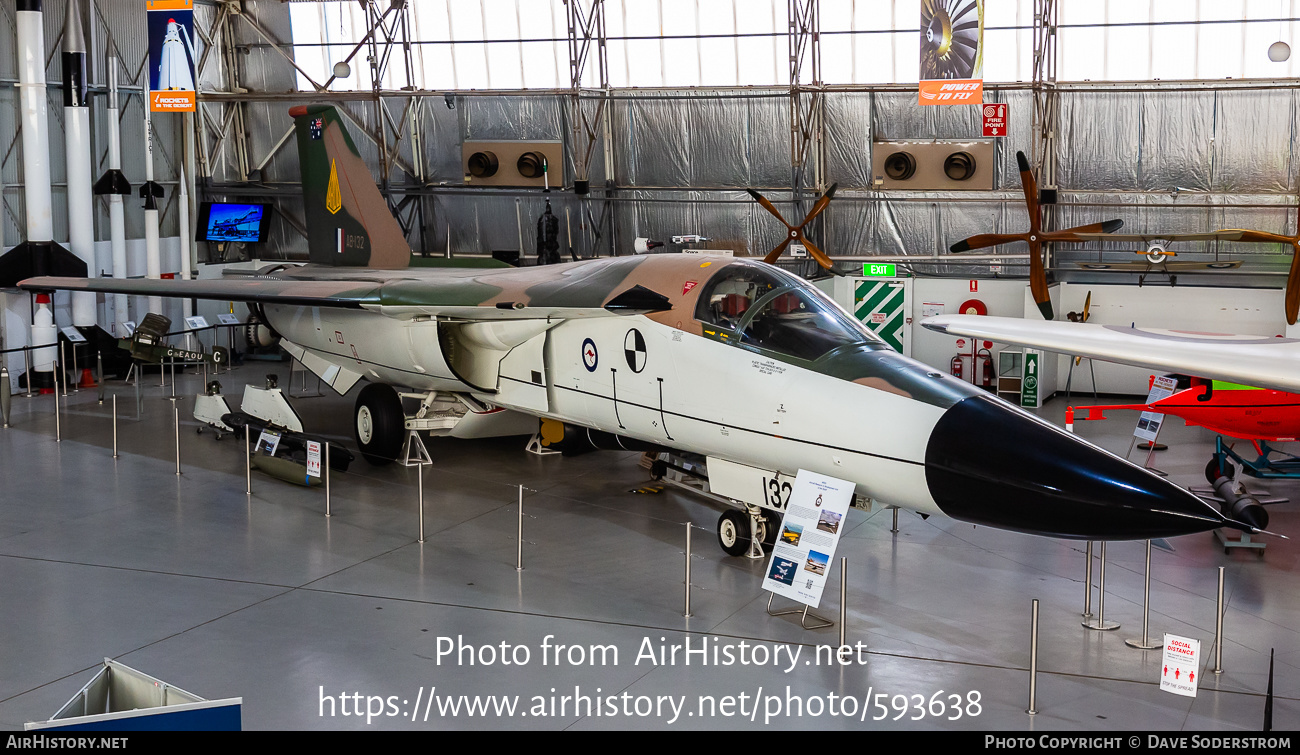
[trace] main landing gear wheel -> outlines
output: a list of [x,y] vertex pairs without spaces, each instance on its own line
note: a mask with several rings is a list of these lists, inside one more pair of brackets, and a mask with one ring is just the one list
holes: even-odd
[[721,516],[718,523],[718,539],[720,547],[728,556],[743,556],[749,551],[750,529],[749,518],[745,513],[735,510],[727,510]]
[[400,397],[391,386],[373,383],[364,386],[356,401],[354,430],[356,441],[362,454],[371,465],[380,466],[393,462],[401,452],[405,417]]
[[763,509],[761,516],[766,525],[764,535],[762,539],[763,544],[769,547],[774,546],[779,532],[782,519],[782,515],[774,511]]

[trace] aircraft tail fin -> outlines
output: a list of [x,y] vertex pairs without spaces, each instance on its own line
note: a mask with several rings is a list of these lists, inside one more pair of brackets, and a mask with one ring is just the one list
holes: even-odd
[[411,251],[400,226],[380,192],[369,169],[359,155],[336,108],[331,105],[294,106],[289,112],[294,119],[302,176],[310,261],[321,265],[401,269],[410,266]]

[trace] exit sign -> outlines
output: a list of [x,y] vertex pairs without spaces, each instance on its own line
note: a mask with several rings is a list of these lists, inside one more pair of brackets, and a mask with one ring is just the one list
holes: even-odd
[[896,277],[896,263],[873,264],[869,263],[864,263],[863,270],[864,277]]

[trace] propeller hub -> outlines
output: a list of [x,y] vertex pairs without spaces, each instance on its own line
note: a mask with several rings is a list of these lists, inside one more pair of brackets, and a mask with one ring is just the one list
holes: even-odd
[[799,232],[792,229],[789,233],[789,238],[792,240],[797,240],[799,237]]
[[1029,237],[1029,241],[1034,242],[1032,241],[1037,241],[1037,236],[1032,234]]

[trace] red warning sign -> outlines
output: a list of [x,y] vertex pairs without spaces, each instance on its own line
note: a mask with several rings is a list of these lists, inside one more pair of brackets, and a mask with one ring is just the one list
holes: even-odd
[[1001,137],[1006,135],[1008,122],[1006,103],[997,104],[986,104],[982,105],[983,121],[983,137]]

